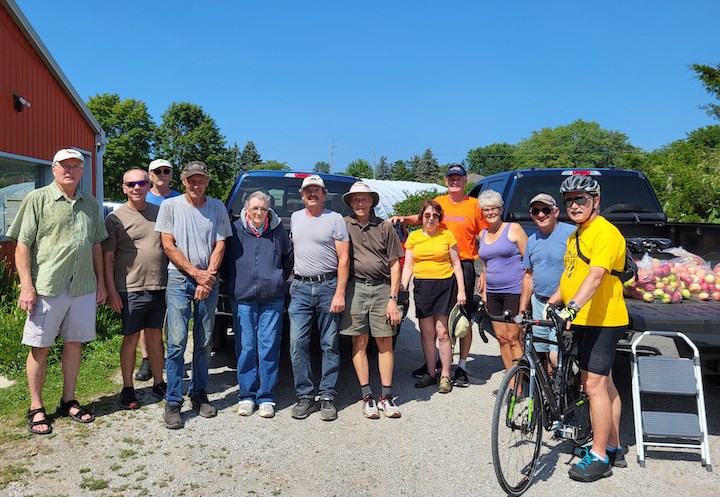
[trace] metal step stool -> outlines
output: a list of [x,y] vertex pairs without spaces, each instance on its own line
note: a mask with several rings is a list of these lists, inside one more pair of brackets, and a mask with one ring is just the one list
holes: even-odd
[[[708,471],[712,471],[710,456],[706,412],[698,348],[682,332],[660,331],[644,331],[631,345],[633,409],[638,462],[641,467],[645,467],[645,446],[654,446],[699,449],[701,453],[701,463]],[[693,358],[689,359],[664,356],[638,356],[638,350],[640,341],[650,335],[683,339],[693,351]],[[646,411],[642,410],[641,397],[642,393],[695,397],[697,402],[697,413]]]

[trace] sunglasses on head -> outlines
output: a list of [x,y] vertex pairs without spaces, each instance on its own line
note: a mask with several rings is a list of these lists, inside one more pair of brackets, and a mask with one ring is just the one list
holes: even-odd
[[424,219],[432,219],[430,218],[439,219],[440,217],[441,216],[437,213],[427,213],[427,212],[423,214]]
[[141,181],[130,181],[125,183],[125,187],[126,186],[130,188],[134,188],[136,186],[145,187],[148,183],[148,182],[144,180],[139,180]]
[[160,174],[169,175],[172,173],[172,169],[168,168],[158,168],[152,171],[156,173],[156,174]]
[[590,199],[589,197],[582,195],[572,197],[565,197],[563,201],[565,206],[569,208],[575,203],[579,206],[583,206],[587,204]]
[[552,211],[552,209],[548,207],[544,207],[542,208],[532,208],[530,211],[531,215],[536,216],[541,212],[546,215],[549,215]]

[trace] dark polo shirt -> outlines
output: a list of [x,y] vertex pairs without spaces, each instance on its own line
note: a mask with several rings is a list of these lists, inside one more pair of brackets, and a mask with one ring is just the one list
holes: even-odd
[[367,225],[361,226],[355,216],[346,216],[345,218],[351,242],[351,276],[361,280],[368,279],[375,280],[390,279],[390,262],[399,259],[404,255],[401,243],[395,230],[390,223],[372,215]]

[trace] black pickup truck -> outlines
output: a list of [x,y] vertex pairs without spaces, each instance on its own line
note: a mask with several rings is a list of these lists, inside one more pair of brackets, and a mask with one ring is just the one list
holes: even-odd
[[[627,239],[629,247],[638,260],[645,253],[661,258],[670,258],[661,250],[671,247],[681,247],[702,257],[713,265],[720,260],[720,225],[713,224],[669,222],[648,180],[641,172],[612,168],[582,170],[598,179],[601,189],[600,213],[617,227]],[[618,350],[627,351],[636,333],[648,330],[667,330],[684,332],[700,350],[701,362],[706,370],[720,373],[720,301],[699,302],[684,300],[678,304],[649,303],[626,299],[631,321],[628,337],[619,343]],[[494,174],[481,179],[472,189],[470,195],[476,197],[484,190],[492,189],[500,193],[504,200],[503,220],[519,222],[529,233],[537,229],[529,214],[528,203],[537,193],[548,193],[554,196],[561,206],[559,188],[564,178],[580,170],[555,168],[551,169],[538,169],[534,168]],[[560,221],[569,222],[565,209],[561,209]],[[677,345],[681,352],[686,352],[686,344],[680,340]]]

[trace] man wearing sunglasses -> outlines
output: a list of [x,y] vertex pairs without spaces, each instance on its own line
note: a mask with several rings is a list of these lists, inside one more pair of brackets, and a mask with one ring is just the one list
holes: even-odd
[[173,172],[172,164],[168,161],[164,159],[156,159],[150,162],[148,169],[152,187],[147,194],[147,202],[159,206],[163,200],[181,195],[178,191],[171,189],[171,184]]
[[569,470],[569,476],[574,480],[590,482],[612,475],[612,467],[626,467],[625,451],[620,444],[619,433],[621,401],[611,376],[617,341],[624,336],[629,323],[628,314],[623,295],[623,288],[619,278],[611,274],[612,270],[622,271],[625,263],[626,242],[619,230],[599,214],[600,186],[592,175],[575,173],[563,181],[560,191],[570,219],[577,225],[577,231],[568,238],[564,260],[565,266],[558,291],[549,300],[554,303],[564,302],[565,307],[557,311],[574,335],[577,342],[582,384],[589,400],[593,432],[592,447],[582,459]]
[[[533,232],[528,238],[523,261],[525,270],[520,301],[520,310],[532,309],[533,319],[544,319],[544,310],[550,297],[557,291],[564,266],[563,257],[565,253],[567,239],[575,230],[573,225],[558,222],[559,211],[555,198],[547,193],[540,193],[531,199],[529,206],[531,217],[540,230]],[[548,370],[557,365],[557,346],[543,343],[534,343],[535,350],[549,357]],[[534,336],[554,341],[558,340],[555,331],[547,327],[535,326],[533,330]]]

